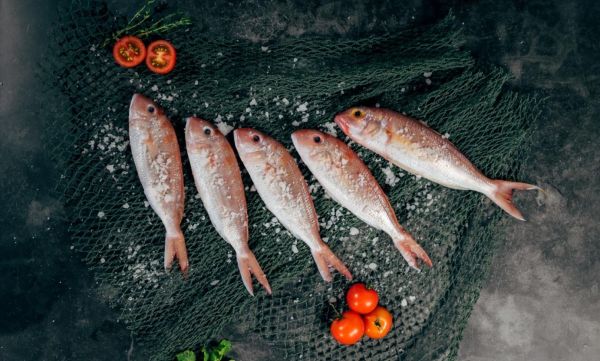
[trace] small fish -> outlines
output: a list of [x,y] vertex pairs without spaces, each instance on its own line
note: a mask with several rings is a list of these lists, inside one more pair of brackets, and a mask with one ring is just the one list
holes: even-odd
[[359,218],[370,226],[385,232],[391,237],[395,245],[411,267],[418,269],[417,259],[420,259],[431,268],[432,263],[426,252],[399,223],[390,202],[377,181],[363,161],[342,141],[330,135],[314,130],[298,130],[292,134],[292,139],[296,149],[304,162],[318,181],[333,199],[349,210]]
[[289,231],[297,238],[301,240],[309,247],[323,280],[330,282],[332,278],[328,267],[331,266],[336,269],[348,279],[352,279],[351,273],[322,240],[319,233],[319,226],[316,211],[306,182],[295,161],[282,144],[254,129],[242,128],[234,131],[235,144],[241,159],[250,175],[257,190],[266,206]]
[[239,167],[235,154],[231,146],[219,129],[209,122],[199,118],[191,117],[187,119],[185,134],[187,152],[196,186],[203,204],[209,215],[211,221],[220,236],[234,248],[240,273],[244,284],[250,294],[254,296],[251,273],[255,275],[260,284],[264,287],[268,294],[271,294],[271,289],[266,277],[248,244],[249,235],[246,197]]
[[180,225],[184,211],[184,189],[182,165],[179,147],[174,129],[170,121],[159,107],[149,99],[139,94],[134,94],[129,108],[129,133],[131,150],[138,175],[149,203],[164,224],[166,231],[164,262],[165,269],[169,270],[175,257],[178,261],[181,271],[185,274],[189,267],[186,245]]
[[487,196],[495,203],[512,216],[520,220],[525,220],[521,213],[512,202],[513,190],[540,190],[537,186],[524,183],[490,179],[484,175],[447,139],[421,122],[388,109],[364,107],[353,107],[335,115],[335,121],[348,137],[407,171],[453,189],[477,191]]

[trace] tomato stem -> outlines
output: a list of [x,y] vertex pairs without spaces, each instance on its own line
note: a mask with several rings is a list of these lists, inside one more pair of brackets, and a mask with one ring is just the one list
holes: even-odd
[[342,316],[338,310],[336,309],[335,305],[331,302],[329,302],[329,304],[333,310],[336,316],[335,318],[338,319],[342,318]]

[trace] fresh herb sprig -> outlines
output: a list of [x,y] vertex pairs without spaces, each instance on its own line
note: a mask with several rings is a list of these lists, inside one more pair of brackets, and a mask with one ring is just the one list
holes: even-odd
[[[206,346],[202,347],[201,351],[202,359],[198,361],[224,361],[226,354],[230,352],[232,348],[232,345],[230,341],[226,339],[222,339],[216,346]],[[198,360],[195,353],[190,350],[186,350],[176,355],[177,361],[196,361]],[[230,361],[234,361],[234,360],[227,358]]]
[[[204,357],[204,361],[223,361],[226,354],[230,352],[232,348],[232,345],[230,341],[226,339],[222,339],[215,347],[203,347],[202,352]],[[229,361],[234,361],[233,359]]]
[[124,35],[135,35],[142,38],[155,34],[169,31],[179,27],[191,25],[192,23],[190,18],[182,15],[181,13],[175,13],[169,14],[151,23],[155,10],[155,6],[156,0],[146,0],[145,4],[131,17],[125,27],[117,31],[104,41],[103,46],[109,45],[107,44],[118,39]]

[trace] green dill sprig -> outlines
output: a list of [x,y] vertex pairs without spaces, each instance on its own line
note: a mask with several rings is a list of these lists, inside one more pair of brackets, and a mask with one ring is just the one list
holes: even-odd
[[124,27],[114,33],[108,38],[104,42],[102,46],[106,46],[112,41],[118,40],[121,36],[131,34],[142,38],[147,37],[153,34],[161,33],[169,31],[179,27],[191,25],[191,19],[182,15],[181,13],[177,13],[169,14],[149,24],[152,19],[154,12],[156,0],[146,0],[145,4],[132,16]]

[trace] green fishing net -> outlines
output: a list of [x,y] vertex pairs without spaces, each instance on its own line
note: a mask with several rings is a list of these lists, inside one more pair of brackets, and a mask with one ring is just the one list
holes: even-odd
[[245,171],[250,224],[250,245],[274,288],[272,298],[261,291],[252,299],[243,287],[231,247],[216,234],[197,196],[183,147],[186,193],[185,216],[182,225],[190,257],[189,279],[183,279],[178,272],[165,273],[162,267],[164,228],[146,201],[128,147],[128,108],[132,93],[139,92],[156,100],[168,112],[183,145],[184,118],[193,114],[216,122],[223,131],[242,126],[256,128],[273,136],[292,150],[290,135],[297,128],[316,128],[344,137],[331,120],[335,113],[355,104],[378,105],[398,110],[427,121],[430,126],[449,137],[488,177],[515,179],[528,144],[531,126],[540,112],[535,99],[518,95],[506,87],[507,75],[498,69],[478,70],[469,54],[460,48],[464,38],[451,16],[434,26],[353,39],[310,36],[278,39],[258,44],[240,40],[208,38],[194,25],[162,35],[176,45],[179,54],[176,69],[166,77],[152,74],[143,66],[129,70],[114,65],[110,46],[101,46],[107,36],[124,26],[125,20],[100,3],[76,3],[61,12],[61,20],[53,32],[52,57],[47,57],[42,78],[50,87],[47,145],[62,173],[58,190],[68,211],[73,247],[95,273],[100,290],[110,300],[139,342],[151,351],[153,360],[171,360],[176,352],[221,336],[225,327],[234,324],[241,333],[254,333],[269,344],[275,354],[289,360],[455,360],[462,331],[478,294],[494,248],[498,220],[505,215],[480,194],[446,189],[404,172],[361,147],[352,145],[372,170],[390,198],[401,223],[427,251],[435,266],[419,273],[409,268],[387,235],[370,228],[331,200],[301,163],[320,217],[322,237],[358,279],[375,287],[380,293],[382,303],[395,315],[395,325],[389,336],[379,341],[365,340],[352,347],[341,347],[330,338],[328,328],[334,306],[341,311],[347,282],[338,273],[331,285],[322,282],[307,247],[289,234],[265,208]]

